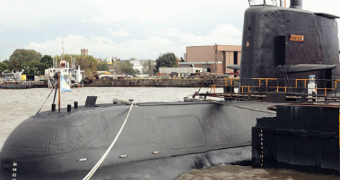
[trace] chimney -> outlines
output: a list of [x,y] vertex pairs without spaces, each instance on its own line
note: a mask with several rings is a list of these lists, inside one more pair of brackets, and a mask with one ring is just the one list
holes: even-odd
[[291,0],[291,3],[290,8],[300,9],[301,11],[302,7],[302,0]]

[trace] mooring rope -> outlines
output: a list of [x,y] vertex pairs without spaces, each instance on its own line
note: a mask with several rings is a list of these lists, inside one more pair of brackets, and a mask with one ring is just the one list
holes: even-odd
[[84,180],[89,180],[94,174],[100,166],[104,161],[110,152],[114,145],[118,139],[127,121],[131,111],[134,104],[132,100],[131,105],[126,118],[125,118],[124,122],[121,127],[115,138],[109,147],[100,159],[87,175],[82,179]]
[[41,110],[44,105],[50,96],[54,89],[53,87],[52,90],[48,96],[45,101],[42,105],[41,107],[36,114],[38,114]]

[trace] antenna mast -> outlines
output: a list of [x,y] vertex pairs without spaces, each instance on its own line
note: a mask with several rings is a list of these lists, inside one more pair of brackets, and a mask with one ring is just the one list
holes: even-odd
[[217,73],[218,68],[217,65],[218,60],[217,57],[217,46],[216,42],[214,47],[215,53],[215,62],[214,69],[214,73]]
[[63,52],[62,57],[62,61],[64,58],[64,50],[63,37],[62,39],[62,50]]

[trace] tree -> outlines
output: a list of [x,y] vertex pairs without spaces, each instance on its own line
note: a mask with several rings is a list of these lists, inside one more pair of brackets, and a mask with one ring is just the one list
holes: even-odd
[[125,61],[117,62],[116,66],[115,67],[116,73],[119,74],[134,74],[133,64],[129,63],[131,62],[127,60]]
[[94,76],[93,75],[92,71],[88,68],[85,70],[85,80],[83,81],[88,82],[92,81]]
[[5,73],[8,69],[9,68],[7,63],[3,62],[0,62],[0,76],[4,71]]
[[180,62],[185,62],[185,61],[182,56],[180,59]]
[[10,59],[8,66],[9,66],[9,70],[14,72],[14,73],[22,71],[23,67],[23,64],[18,61],[19,60],[13,59],[11,61]]
[[156,71],[159,72],[159,68],[162,67],[172,67],[176,65],[176,57],[174,53],[166,53],[160,56],[156,59]]
[[133,75],[134,74],[141,74],[141,73],[138,69],[134,69]]
[[97,71],[97,66],[98,62],[96,58],[95,58],[91,55],[78,55],[76,56],[75,57],[76,62],[79,66],[80,64],[81,69],[88,69],[86,68],[90,69],[93,74],[95,74]]
[[7,59],[2,62],[5,63],[8,65],[9,63],[9,59],[8,61]]
[[108,62],[103,61],[105,62],[101,62],[97,64],[97,71],[109,71],[110,69],[108,64],[106,63]]
[[53,58],[49,55],[45,55],[41,58],[40,62],[46,64],[48,68],[49,67],[52,67],[53,65]]
[[23,70],[23,74],[28,74],[41,75],[45,74],[45,69],[49,68],[48,67],[48,65],[44,63],[38,61],[32,60],[34,61],[31,61],[24,63],[22,67],[24,71]]
[[20,49],[16,49],[12,54],[10,57],[9,61],[11,61],[15,60],[21,64],[26,62],[34,60],[39,61],[40,61],[42,56],[41,53],[38,52],[34,50]]
[[[63,59],[71,64],[73,60],[76,64],[80,65],[80,68],[84,70],[89,69],[94,75],[97,71],[97,66],[98,62],[96,58],[95,58],[91,55],[81,55],[65,54],[63,58]],[[58,55],[54,56],[54,58],[58,66],[60,64],[61,56]]]
[[42,57],[41,53],[38,52],[34,50],[22,49],[16,49],[12,54],[8,62],[8,69],[14,72],[18,72],[25,71],[22,73],[27,74],[32,74],[39,75],[44,74],[45,69],[46,69],[51,66],[52,66],[53,61],[51,57],[52,56],[46,55]]

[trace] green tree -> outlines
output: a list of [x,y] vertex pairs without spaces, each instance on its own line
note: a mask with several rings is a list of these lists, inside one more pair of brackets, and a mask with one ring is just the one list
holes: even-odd
[[77,57],[81,55],[66,54],[63,56],[64,57],[57,55],[54,56],[54,60],[56,61],[56,65],[59,66],[60,66],[60,62],[61,60],[69,62],[69,63],[71,66],[73,62],[72,61]]
[[14,73],[22,71],[23,67],[23,64],[18,61],[19,60],[14,59],[12,60],[10,60],[8,66],[9,66],[9,70],[14,72]]
[[78,55],[76,56],[75,57],[76,63],[81,66],[79,67],[82,69],[88,69],[86,68],[90,69],[93,74],[96,74],[97,70],[97,68],[98,60],[91,55]]
[[46,70],[49,66],[46,64],[38,61],[32,60],[34,61],[31,61],[24,63],[22,69],[23,67],[23,74],[28,74],[41,75],[45,74],[45,68]]
[[85,71],[85,77],[84,81],[87,82],[88,82],[92,81],[94,76],[92,72],[88,67]]
[[131,63],[129,63],[131,62],[127,60],[125,61],[117,62],[115,68],[117,74],[134,74],[133,64]]
[[156,71],[159,72],[159,68],[162,67],[172,67],[176,65],[176,61],[177,59],[174,53],[166,53],[160,56],[156,59]]
[[[16,49],[12,54],[8,62],[7,61],[9,70],[13,71],[14,72],[21,72],[23,69],[25,74],[36,74],[41,75],[39,74],[44,74],[44,70],[49,67],[48,65],[48,61],[44,59],[44,62],[41,62],[42,58],[42,54],[34,50],[22,49]],[[43,57],[47,58],[48,54]]]
[[16,49],[12,54],[10,57],[9,61],[11,61],[15,60],[21,64],[26,62],[34,60],[39,61],[40,61],[42,56],[41,53],[38,52],[34,50],[20,49]]
[[46,64],[48,68],[49,67],[52,67],[53,65],[53,58],[49,55],[45,55],[41,58],[40,62]]
[[138,75],[142,73],[137,69],[134,69],[133,75],[134,74]]
[[9,68],[8,64],[3,62],[0,62],[0,75],[4,72],[6,72]]
[[[63,58],[63,59],[71,64],[74,62],[76,64],[80,65],[80,68],[83,70],[90,69],[90,70],[94,75],[97,71],[97,68],[98,60],[91,55],[81,55],[65,54]],[[61,56],[57,55],[53,57],[55,59],[58,66],[60,65]]]
[[97,71],[109,71],[110,70],[109,65],[109,63],[108,65],[106,61],[103,62],[101,62],[97,64]]

